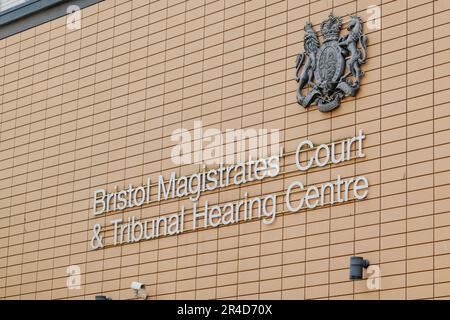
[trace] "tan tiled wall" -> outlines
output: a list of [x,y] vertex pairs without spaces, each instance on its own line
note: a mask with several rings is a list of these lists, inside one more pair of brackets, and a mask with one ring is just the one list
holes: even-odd
[[[0,299],[92,299],[102,293],[115,299],[133,299],[130,283],[137,280],[145,284],[151,299],[259,298],[264,299],[385,299],[450,298],[450,0],[189,0],[107,0],[82,10],[82,30],[68,31],[63,17],[0,41]],[[282,174],[275,178],[202,195],[214,203],[238,200],[245,192],[254,195],[285,191],[290,182],[300,178],[309,185],[329,181],[338,176],[366,175],[371,187],[367,200],[289,214],[281,198],[278,204],[278,216],[273,225],[265,225],[259,220],[93,251],[89,247],[93,224],[136,215],[145,218],[176,212],[188,199],[154,202],[141,208],[94,218],[92,211],[92,193],[96,188],[145,184],[147,176],[168,175],[172,170],[184,175],[199,171],[198,166],[175,166],[170,159],[172,130],[181,127],[191,129],[195,120],[202,120],[205,128],[278,128],[286,153],[293,152],[300,141],[307,138],[317,143],[327,143],[355,135],[360,128],[367,136],[364,145],[366,158],[300,173],[291,154],[282,159]],[[370,51],[360,92],[355,99],[349,98],[333,113],[320,113],[315,106],[304,110],[296,103],[295,56],[303,50],[303,25],[310,19],[317,27],[332,10],[340,16],[357,13],[366,21],[371,3],[382,7],[382,30],[367,30]],[[348,281],[349,255],[361,255],[382,268],[381,290],[368,290],[365,281]],[[82,272],[81,290],[67,290],[67,266],[78,265]]]

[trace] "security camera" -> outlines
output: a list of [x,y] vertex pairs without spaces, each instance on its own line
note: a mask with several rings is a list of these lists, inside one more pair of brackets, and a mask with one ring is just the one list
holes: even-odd
[[146,300],[148,295],[145,289],[145,284],[143,284],[139,282],[133,281],[131,284],[131,288],[134,292],[135,296],[138,298],[142,298],[142,299]]
[[131,289],[136,290],[136,291],[141,289],[145,288],[145,285],[139,282],[133,281],[131,284]]

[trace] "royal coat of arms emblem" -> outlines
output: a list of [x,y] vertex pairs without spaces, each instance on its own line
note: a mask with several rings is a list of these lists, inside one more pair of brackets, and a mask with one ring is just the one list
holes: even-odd
[[[296,62],[296,79],[298,83],[297,94],[297,100],[299,104],[306,108],[311,105],[315,104],[321,112],[327,112],[337,108],[346,96],[355,96],[360,86],[360,81],[364,74],[361,69],[361,65],[365,63],[367,58],[367,36],[363,34],[363,27],[362,20],[357,16],[351,16],[347,26],[348,34],[344,36],[340,36],[342,25],[342,18],[331,13],[327,19],[321,23],[320,30],[323,37],[323,43],[320,47],[319,39],[310,21],[305,25],[304,44],[305,52],[298,55]],[[309,85],[310,91],[303,95],[304,90]]]

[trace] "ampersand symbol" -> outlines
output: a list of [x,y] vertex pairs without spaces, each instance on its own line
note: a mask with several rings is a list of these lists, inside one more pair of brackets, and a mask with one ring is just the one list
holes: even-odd
[[101,228],[100,224],[98,223],[96,223],[93,227],[93,237],[91,240],[91,246],[93,250],[104,247],[103,246],[102,240],[102,236],[100,236]]

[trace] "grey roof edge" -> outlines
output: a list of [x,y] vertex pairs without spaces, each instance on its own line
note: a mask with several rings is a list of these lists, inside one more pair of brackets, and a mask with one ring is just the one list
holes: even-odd
[[81,9],[104,0],[39,0],[28,3],[26,3],[21,6],[14,7],[6,11],[4,14],[0,15],[0,39],[2,39],[36,26],[58,18],[67,14],[67,8],[72,5],[77,5]]
[[18,5],[10,7],[8,9],[1,11],[0,12],[0,18],[5,15],[9,14],[10,12],[18,10],[22,7],[27,6],[35,2],[39,1],[41,0],[28,0],[27,2],[23,3],[21,3]]
[[17,6],[12,7],[5,11],[0,13],[0,27],[21,18],[39,11],[50,7],[68,0],[30,0]]

